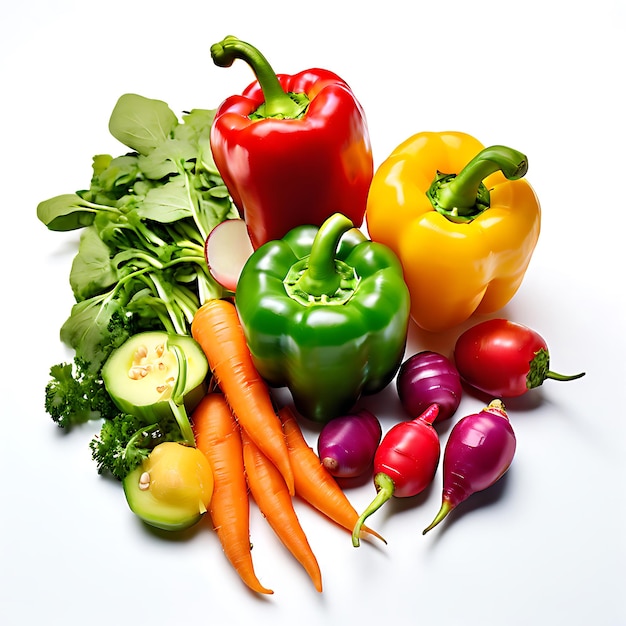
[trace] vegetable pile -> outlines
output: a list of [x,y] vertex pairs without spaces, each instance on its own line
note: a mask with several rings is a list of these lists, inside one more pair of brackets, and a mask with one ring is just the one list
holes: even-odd
[[[460,333],[450,356],[427,350],[405,355],[410,323],[433,332],[454,329],[477,313],[497,313],[519,289],[540,232],[540,205],[525,177],[529,162],[523,154],[503,146],[486,147],[464,133],[418,133],[407,140],[374,172],[364,111],[343,79],[325,70],[308,70],[294,76],[276,75],[258,49],[229,36],[211,48],[215,64],[227,67],[240,58],[250,65],[257,79],[240,95],[228,98],[216,109],[191,109],[179,120],[166,103],[129,93],[120,97],[110,117],[109,130],[128,150],[118,157],[96,154],[89,188],[40,202],[36,215],[51,231],[81,231],[69,278],[75,302],[59,336],[74,353],[73,362],[53,364],[45,391],[45,410],[61,429],[97,419],[100,429],[89,443],[97,471],[119,479],[130,510],[148,525],[176,533],[208,517],[226,556],[248,588],[260,594],[273,594],[257,575],[250,542],[250,503],[252,499],[277,536],[307,573],[316,591],[322,592],[322,570],[296,513],[294,498],[305,500],[325,518],[349,533],[356,548],[363,538],[386,540],[364,522],[393,497],[414,498],[433,483],[443,453],[442,505],[424,535],[468,497],[495,484],[511,466],[516,448],[515,434],[502,400],[527,393],[548,379],[573,380],[584,375],[563,376],[550,371],[547,343],[536,331],[506,319],[487,320]],[[392,424],[380,422],[367,403],[394,380],[401,413]],[[346,495],[346,479],[370,476],[376,490],[370,505],[359,515]],[[465,394],[490,397],[486,408],[456,420],[444,445],[438,426],[453,419]],[[316,453],[301,429],[305,419],[320,426]],[[271,390],[285,386],[292,399],[281,407]],[[366,216],[370,239],[359,229]]]

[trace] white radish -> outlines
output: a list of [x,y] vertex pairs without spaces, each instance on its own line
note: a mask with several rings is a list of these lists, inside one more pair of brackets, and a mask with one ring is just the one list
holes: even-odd
[[209,234],[205,243],[205,256],[211,275],[221,286],[230,291],[235,292],[238,280],[244,265],[253,252],[253,248],[246,225],[245,220],[235,218],[226,220],[217,225]]

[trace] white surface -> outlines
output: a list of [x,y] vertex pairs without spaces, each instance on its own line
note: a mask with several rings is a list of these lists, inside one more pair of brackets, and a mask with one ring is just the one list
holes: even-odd
[[[9,626],[37,623],[76,625],[161,624],[431,624],[467,626],[550,624],[613,626],[625,625],[624,450],[625,311],[624,78],[626,10],[620,0],[587,2],[331,2],[319,0],[308,5],[249,2],[75,1],[45,0],[4,6],[0,41],[2,216],[4,257],[2,307],[1,414],[0,623]],[[543,388],[508,406],[518,440],[518,452],[509,474],[496,488],[475,496],[424,538],[420,533],[439,507],[440,470],[431,489],[412,500],[395,500],[369,520],[390,543],[352,548],[350,537],[302,504],[297,508],[323,572],[325,592],[317,595],[302,569],[285,551],[255,509],[252,516],[253,555],[261,581],[275,590],[274,597],[257,597],[248,592],[223,557],[216,536],[204,525],[173,541],[145,528],[128,511],[119,485],[98,476],[88,448],[95,423],[64,436],[43,411],[43,393],[49,366],[68,357],[57,336],[71,305],[68,276],[76,238],[48,232],[34,214],[39,200],[88,186],[92,155],[123,150],[107,131],[108,117],[119,95],[129,91],[164,100],[178,113],[192,107],[212,108],[250,83],[251,71],[241,62],[226,70],[212,65],[208,47],[231,33],[262,49],[277,71],[289,73],[317,65],[334,70],[350,83],[366,110],[377,164],[403,139],[420,130],[464,130],[486,143],[505,143],[528,154],[529,179],[543,203],[543,231],[522,289],[502,314],[537,329],[549,342],[554,370],[588,372],[583,379],[569,383],[547,382]],[[412,330],[408,352],[426,348],[449,352],[457,332],[430,338]],[[401,417],[393,386],[375,400],[385,429]],[[368,481],[347,493],[358,510],[374,496]],[[456,418],[481,406],[466,396]]]

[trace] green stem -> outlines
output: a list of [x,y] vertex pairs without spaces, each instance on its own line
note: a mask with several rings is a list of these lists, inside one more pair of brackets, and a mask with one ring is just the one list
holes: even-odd
[[222,41],[211,46],[211,55],[215,64],[221,67],[230,67],[236,58],[246,62],[252,69],[262,90],[265,102],[262,111],[258,116],[275,118],[294,119],[300,117],[308,104],[308,98],[302,98],[303,94],[298,94],[295,99],[284,91],[274,71],[265,57],[253,46],[233,36],[227,36]]
[[527,173],[528,163],[526,156],[519,152],[505,146],[496,145],[485,148],[468,163],[459,174],[438,174],[427,193],[435,209],[450,220],[456,222],[469,222],[489,207],[489,191],[483,183],[484,178],[500,170],[508,180],[516,180],[523,177]]
[[184,405],[184,391],[186,386],[187,376],[187,361],[180,347],[176,345],[168,345],[168,349],[172,351],[175,355],[178,367],[178,373],[176,377],[169,402],[170,407],[178,424],[185,443],[195,447],[195,439],[191,425],[186,411]]
[[114,255],[111,263],[116,267],[118,267],[125,262],[132,261],[134,265],[139,266],[138,260],[140,259],[145,262],[153,269],[163,270],[164,266],[159,260],[150,254],[141,250],[132,248],[128,248]]
[[194,293],[189,289],[181,285],[175,285],[173,288],[173,294],[175,299],[189,324],[192,322],[199,307],[199,303]]
[[183,164],[179,173],[184,174],[186,182],[185,187],[188,203],[192,213],[193,220],[200,234],[202,241],[206,241],[209,231],[206,227],[198,210],[197,194],[194,188],[190,174],[185,169]]
[[529,372],[526,379],[527,389],[532,389],[542,385],[546,379],[550,379],[560,381],[568,381],[575,380],[584,376],[584,372],[572,375],[564,375],[550,370],[550,355],[547,349],[542,348],[536,352],[533,359],[530,363]]
[[583,372],[573,375],[565,375],[557,373],[558,372],[548,371],[546,374],[546,379],[561,381],[570,381],[578,379],[584,376],[586,374]]
[[450,501],[444,499],[442,503],[439,511],[429,526],[424,529],[421,533],[424,535],[431,530],[447,517],[447,516],[454,507]]
[[159,429],[159,423],[155,423],[148,426],[142,428],[136,431],[131,437],[125,447],[125,451],[132,450],[135,446],[135,444],[138,440],[146,438],[149,434]]
[[395,490],[395,486],[392,479],[386,474],[379,472],[374,476],[374,482],[377,490],[377,494],[370,504],[364,511],[358,519],[352,533],[352,543],[354,547],[359,547],[360,543],[360,535],[362,527],[367,518],[379,509],[386,502],[393,496]]
[[168,225],[167,229],[172,240],[176,242],[181,248],[188,248],[197,252],[202,255],[204,254],[204,244],[205,240],[202,236],[202,232],[198,227],[194,228],[191,224],[184,220],[179,221]]
[[133,230],[140,234],[148,244],[158,248],[166,246],[167,244],[166,242],[149,228],[145,224],[142,220],[137,220],[132,226]]
[[199,306],[211,299],[222,297],[223,291],[216,281],[205,271],[199,271],[196,278],[196,283],[198,291]]
[[335,213],[324,222],[318,231],[314,239],[307,265],[307,269],[303,272],[298,281],[298,287],[304,292],[315,297],[319,297],[323,295],[332,296],[340,286],[342,276],[338,273],[335,259],[336,251],[342,235],[353,227],[353,223],[346,217],[339,213]]

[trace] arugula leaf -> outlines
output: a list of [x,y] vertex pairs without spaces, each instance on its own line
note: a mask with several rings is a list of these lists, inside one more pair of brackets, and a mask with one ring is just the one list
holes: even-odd
[[129,93],[120,97],[114,108],[109,121],[109,130],[113,136],[125,145],[143,155],[148,154],[167,139],[178,124],[178,119],[165,102],[159,100],[151,99],[135,94]]
[[91,194],[105,194],[105,198],[116,200],[128,193],[128,187],[135,182],[139,174],[139,168],[138,157],[135,155],[124,155],[119,157],[113,158],[109,155],[96,155],[93,160],[93,175],[90,188]]
[[197,146],[192,142],[187,140],[176,138],[168,138],[147,155],[139,157],[138,164],[142,172],[148,179],[159,180],[171,175],[177,174],[190,169],[193,167],[193,163],[187,163],[196,159],[198,153]]
[[77,303],[73,306],[69,317],[61,327],[60,337],[63,342],[75,350],[76,357],[89,363],[91,368],[99,369],[110,353],[111,347],[111,336],[109,330],[109,326],[115,314],[123,316],[125,313],[119,300],[112,298],[108,292]]
[[139,216],[158,222],[165,223],[169,223],[194,216],[193,208],[190,204],[189,191],[186,183],[186,179],[182,176],[176,176],[162,186],[155,187],[147,193],[141,206],[138,206],[136,211]]
[[111,262],[109,247],[103,242],[94,226],[90,226],[82,231],[78,252],[73,261],[70,273],[70,285],[77,301],[81,301],[101,293],[118,281],[118,274]]
[[85,227],[93,223],[96,213],[96,209],[90,206],[79,195],[75,194],[65,194],[59,195],[44,201],[40,202],[37,208],[37,216],[50,230],[57,231],[69,231]]

